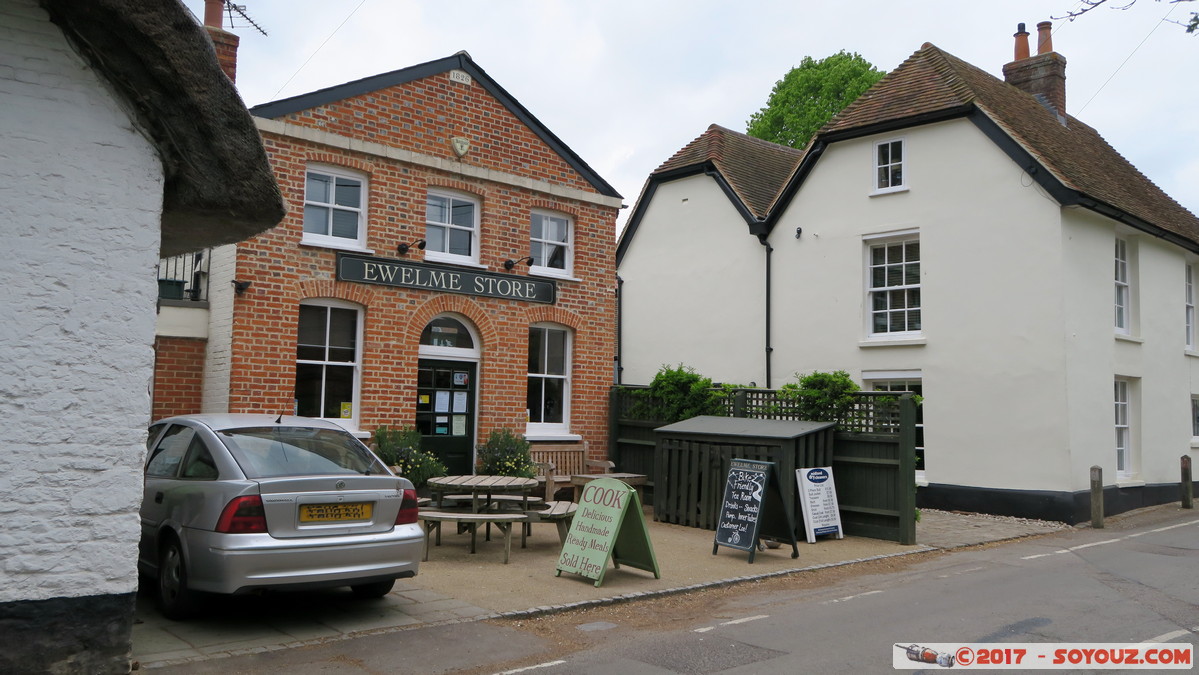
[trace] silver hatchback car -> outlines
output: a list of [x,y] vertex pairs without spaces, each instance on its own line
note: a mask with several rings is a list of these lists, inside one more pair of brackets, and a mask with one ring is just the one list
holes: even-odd
[[411,481],[392,474],[376,456],[355,437],[331,422],[307,418],[249,414],[207,414],[171,417],[150,426],[141,517],[142,534],[139,549],[139,573],[156,581],[160,609],[167,618],[184,618],[193,613],[203,593],[235,594],[268,589],[302,589],[348,586],[360,597],[382,597],[392,589],[395,579],[415,576],[422,555],[423,537],[417,521],[418,505]]

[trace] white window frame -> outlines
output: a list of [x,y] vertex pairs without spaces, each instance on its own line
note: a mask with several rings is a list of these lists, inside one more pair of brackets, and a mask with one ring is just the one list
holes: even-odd
[[[550,276],[573,277],[573,264],[575,231],[573,219],[563,214],[542,210],[533,210],[530,215],[530,255],[533,259],[530,272]],[[566,241],[559,241],[547,238],[545,234],[547,225],[543,222],[542,229],[543,236],[539,238],[533,236],[533,222],[539,218],[546,220],[557,220],[565,223]],[[544,247],[551,246],[561,247],[565,249],[564,260],[564,266],[560,268],[548,265],[544,255],[538,255],[535,249],[539,244]]]
[[[562,410],[562,422],[533,422],[531,409],[527,411],[528,419],[525,434],[527,438],[565,440],[579,438],[570,433],[571,417],[572,381],[573,361],[574,331],[564,325],[552,323],[536,323],[529,326],[530,333],[535,330],[550,331],[557,331],[565,334],[563,374],[554,374],[527,372],[528,379],[539,378],[561,380],[563,393]],[[549,341],[543,341],[547,346]],[[526,399],[528,393],[526,384]]]
[[1130,335],[1132,322],[1131,315],[1131,290],[1128,240],[1118,236],[1115,240],[1114,253],[1114,288],[1115,292],[1114,305],[1114,326],[1117,333],[1123,335]]
[[1195,306],[1194,283],[1194,264],[1185,264],[1185,348],[1189,351],[1194,351],[1195,347]]
[[[922,398],[922,404],[917,407],[917,441],[926,440],[924,433],[923,400],[923,375],[921,370],[900,370],[896,371],[862,371],[863,390],[872,391],[912,391],[911,385],[915,384],[919,390],[917,394]],[[916,449],[919,454],[924,457],[924,467],[916,470],[916,480],[925,484],[928,459],[926,452],[926,445],[918,443]]]
[[[357,237],[353,238],[303,231],[301,243],[306,245],[362,251],[366,251],[367,237],[367,222],[369,183],[367,176],[361,173],[324,165],[311,165],[305,168],[305,182],[304,211],[301,215],[302,228],[306,225],[307,209],[310,205],[335,211],[353,213],[357,215]],[[331,178],[333,183],[332,202],[322,202],[311,199],[308,193],[308,174],[317,174]],[[360,182],[359,208],[336,204],[336,182],[339,179],[351,180]],[[327,224],[332,228],[332,220]]]
[[1114,381],[1114,418],[1116,473],[1117,480],[1127,480],[1134,477],[1136,460],[1136,413],[1137,382],[1134,378],[1116,377]]
[[1199,395],[1192,394],[1190,398],[1190,403],[1192,434],[1191,444],[1193,448],[1199,441]]
[[[917,276],[917,284],[908,284],[874,286],[874,269],[879,268],[885,269],[898,263],[905,272],[906,267],[911,261],[906,260],[907,244],[912,243],[920,244],[919,230],[906,230],[906,231],[867,236],[863,238],[864,247],[865,297],[864,325],[866,336],[871,340],[900,340],[923,336],[922,277],[922,267]],[[894,292],[903,292],[906,304],[908,293],[911,289],[920,293],[920,302],[915,306],[901,308],[906,312],[916,311],[920,313],[920,328],[913,330],[893,331],[889,330],[876,332],[874,320],[876,313],[889,313],[895,310],[889,308],[890,294]],[[905,251],[905,260],[893,262],[885,259],[881,266],[874,263],[874,250],[881,248],[885,248],[900,245]],[[888,309],[882,310],[875,310],[875,293],[887,293]],[[922,252],[915,262],[918,267],[922,264]]]
[[441,318],[450,318],[461,324],[467,331],[474,346],[470,348],[449,347],[419,344],[418,353],[421,357],[438,359],[477,362],[481,361],[481,339],[477,329],[471,320],[463,315],[446,311],[437,315],[430,319],[429,323]]
[[[908,190],[908,175],[908,152],[906,146],[906,137],[890,138],[872,143],[872,175],[871,180],[872,194],[885,194]],[[899,149],[900,157],[899,161],[893,161],[891,153],[896,145]],[[888,153],[888,159],[885,163],[880,156],[881,151],[886,146]],[[895,182],[895,172],[899,175],[898,182]]]
[[[426,198],[425,260],[456,264],[479,265],[481,231],[480,227],[481,217],[481,201],[476,197],[462,192],[440,189],[429,189]],[[432,221],[428,218],[427,200],[437,198],[450,200],[451,208],[454,201],[468,203],[473,206],[472,225],[468,228],[449,222]],[[446,249],[449,241],[448,233],[452,231],[469,231],[471,236],[471,252],[467,255],[450,253],[446,250],[439,250],[433,246],[436,239],[429,233],[432,227],[444,228],[447,235],[443,239]]]
[[[302,306],[330,308],[352,310],[356,312],[356,328],[354,358],[353,362],[304,359],[296,358],[297,368],[300,364],[341,367],[352,367],[353,371],[351,414],[350,418],[336,417],[320,417],[338,424],[352,431],[356,430],[360,419],[361,385],[363,354],[364,311],[362,306],[343,300],[323,299],[307,299],[300,302]],[[321,400],[324,400],[324,385],[322,384]],[[328,334],[326,333],[324,345],[328,346]],[[297,314],[297,347],[298,345],[298,318]],[[326,321],[326,331],[328,331],[330,322]]]

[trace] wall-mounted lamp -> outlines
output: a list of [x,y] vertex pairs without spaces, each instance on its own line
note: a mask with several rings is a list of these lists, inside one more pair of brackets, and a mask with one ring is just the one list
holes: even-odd
[[397,253],[400,255],[406,255],[413,246],[423,251],[426,247],[426,242],[423,238],[410,243],[400,243],[397,247]]
[[252,282],[248,280],[241,281],[235,280],[230,281],[234,287],[235,293],[240,296],[250,287]]
[[505,270],[512,270],[518,263],[524,262],[526,266],[531,266],[533,263],[533,257],[529,256],[516,260],[508,259],[503,263]]

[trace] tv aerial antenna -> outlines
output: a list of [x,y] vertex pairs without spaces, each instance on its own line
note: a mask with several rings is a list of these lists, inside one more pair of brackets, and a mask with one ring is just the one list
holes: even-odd
[[233,26],[234,16],[235,12],[238,16],[264,36],[268,35],[266,31],[253,20],[246,12],[246,5],[241,5],[235,4],[229,0],[223,0],[229,20],[231,29]]

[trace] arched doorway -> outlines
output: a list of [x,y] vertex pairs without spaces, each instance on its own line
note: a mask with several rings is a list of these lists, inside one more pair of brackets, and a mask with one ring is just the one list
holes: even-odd
[[453,475],[473,473],[475,436],[478,364],[480,356],[479,340],[469,321],[458,315],[444,314],[436,317],[425,326],[420,337],[415,428],[422,434],[422,448],[435,454]]

